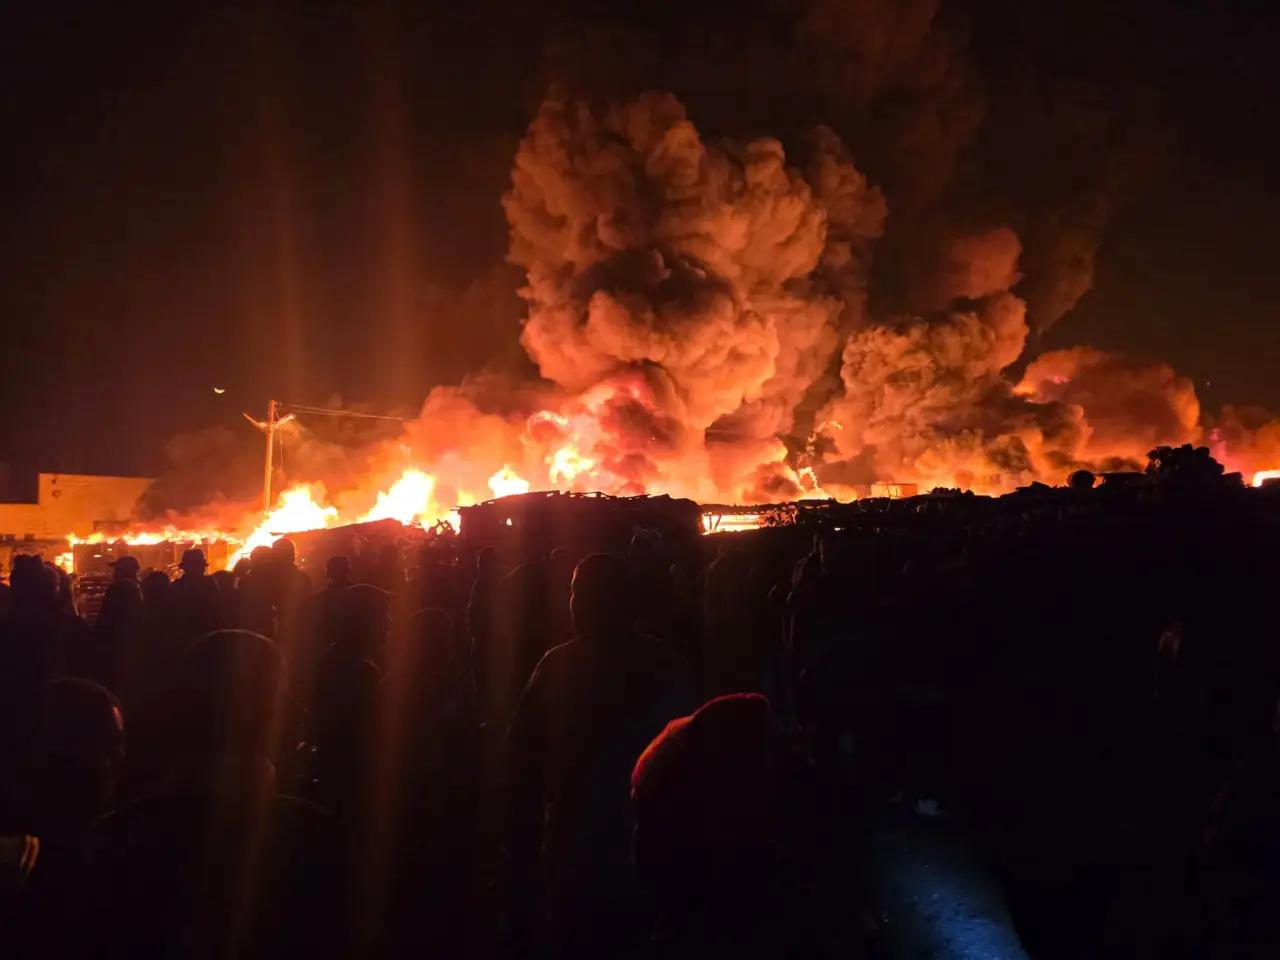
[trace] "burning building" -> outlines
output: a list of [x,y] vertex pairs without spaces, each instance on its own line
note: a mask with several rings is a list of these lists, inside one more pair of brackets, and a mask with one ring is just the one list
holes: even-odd
[[70,567],[69,541],[74,538],[87,538],[124,525],[137,514],[137,504],[151,481],[145,478],[71,474],[41,473],[37,477],[35,502],[0,502],[0,572],[9,568],[14,554],[43,554],[49,561],[57,558],[64,567]]

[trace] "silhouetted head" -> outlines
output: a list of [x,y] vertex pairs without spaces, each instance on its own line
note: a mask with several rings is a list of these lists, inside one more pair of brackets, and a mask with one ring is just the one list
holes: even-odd
[[344,555],[330,557],[326,562],[326,578],[336,586],[345,586],[351,584],[352,574],[350,559]]
[[57,579],[38,556],[19,555],[13,557],[11,564],[10,584],[13,594],[14,606],[25,608],[36,607],[45,608],[51,606],[57,595],[58,585]]
[[135,580],[117,580],[110,585],[104,595],[97,622],[100,627],[115,627],[127,625],[142,607],[143,601],[142,589]]
[[496,550],[492,547],[485,547],[477,553],[476,563],[477,575],[482,578],[490,578],[496,576],[498,559]]
[[250,566],[250,570],[256,570],[261,571],[267,569],[271,564],[273,556],[271,547],[267,546],[254,547],[249,556]]
[[208,564],[204,551],[198,548],[192,548],[184,551],[180,564],[180,568],[186,576],[202,576],[208,568]]
[[592,554],[578,564],[573,576],[570,603],[575,628],[581,636],[595,636],[630,631],[635,619],[634,600],[627,562],[616,556],[604,554]]
[[225,598],[233,593],[235,589],[235,576],[231,571],[223,570],[214,572],[211,576],[211,579],[217,586],[220,596]]
[[276,562],[283,566],[293,566],[296,561],[296,547],[293,541],[286,537],[282,537],[273,543],[270,549],[270,557]]
[[59,607],[65,611],[73,614],[76,612],[71,577],[67,572],[51,562],[46,562],[45,566],[55,583],[55,593]]
[[251,560],[247,557],[241,557],[234,565],[232,572],[237,581],[246,576],[251,571]]
[[455,628],[452,617],[442,609],[420,609],[409,618],[406,635],[409,646],[406,667],[422,680],[433,686],[451,683],[457,670],[459,652],[456,648]]
[[36,815],[51,817],[61,827],[87,829],[95,819],[110,809],[124,761],[123,715],[118,699],[105,688],[85,679],[59,679],[43,688],[33,752],[32,783]]
[[733,862],[769,845],[775,792],[772,714],[767,700],[756,694],[737,694],[713,699],[690,716],[671,722],[640,756],[632,775],[632,796],[636,819],[636,861],[643,880],[653,889],[679,895],[687,880],[698,885],[705,869]]
[[116,581],[129,580],[137,582],[140,572],[140,563],[135,557],[126,555],[119,557],[111,565],[113,569],[113,579]]
[[151,604],[163,601],[171,584],[169,577],[162,571],[152,571],[142,579],[141,587],[145,603]]
[[565,547],[558,547],[552,550],[547,563],[548,573],[553,583],[558,586],[566,585],[571,581],[577,562],[577,558],[574,552]]
[[206,757],[226,755],[267,758],[273,755],[283,713],[287,683],[285,662],[274,644],[266,638],[246,630],[222,630],[204,636],[187,650],[178,671],[176,729],[180,751]]
[[1082,469],[1074,472],[1070,475],[1068,482],[1071,488],[1077,490],[1087,490],[1092,489],[1096,482],[1096,478],[1094,474],[1087,470]]
[[663,541],[659,531],[650,529],[636,529],[630,544],[629,557],[632,561],[645,562],[661,557],[663,550]]
[[340,596],[337,613],[337,637],[342,644],[349,646],[375,661],[379,660],[390,626],[390,593],[370,584],[356,584],[346,588]]

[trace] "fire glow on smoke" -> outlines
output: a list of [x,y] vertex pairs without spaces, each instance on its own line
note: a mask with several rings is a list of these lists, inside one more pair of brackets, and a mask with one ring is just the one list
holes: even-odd
[[[920,252],[911,303],[879,315],[869,297],[877,245],[893,215],[893,202],[857,168],[853,152],[829,129],[820,128],[793,154],[772,138],[736,144],[707,143],[674,96],[650,94],[608,108],[555,98],[543,104],[516,153],[511,189],[502,200],[510,227],[510,260],[525,271],[523,345],[542,377],[532,384],[482,377],[434,390],[400,436],[353,450],[308,439],[298,422],[281,431],[292,472],[268,517],[246,505],[210,507],[199,522],[179,515],[133,536],[197,540],[217,531],[253,549],[287,533],[384,518],[428,525],[449,520],[456,508],[498,496],[553,489],[626,495],[663,493],[704,502],[753,504],[831,497],[847,501],[875,483],[957,488],[998,495],[1034,481],[1061,485],[1073,470],[1139,471],[1156,445],[1206,444],[1221,463],[1260,482],[1280,463],[1280,422],[1244,407],[1205,415],[1191,382],[1168,367],[1084,347],[1040,353],[1017,379],[1009,375],[1031,336],[1022,271],[1033,286],[1046,280],[1012,228],[999,222],[936,230]],[[721,529],[754,525],[746,515],[722,520]],[[362,468],[333,470],[352,456]]]

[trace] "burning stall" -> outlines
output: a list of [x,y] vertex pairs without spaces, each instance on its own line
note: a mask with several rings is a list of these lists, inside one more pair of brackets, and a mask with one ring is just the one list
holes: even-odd
[[198,540],[162,540],[154,542],[140,542],[127,540],[83,542],[72,544],[72,571],[80,580],[110,579],[114,562],[122,555],[137,558],[141,571],[158,570],[174,576],[185,550],[195,548],[203,550],[211,569],[224,569],[231,551],[226,540],[218,539]]

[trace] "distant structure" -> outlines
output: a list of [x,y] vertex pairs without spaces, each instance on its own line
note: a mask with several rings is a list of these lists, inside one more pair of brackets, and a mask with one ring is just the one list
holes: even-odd
[[667,550],[674,555],[697,550],[701,535],[701,508],[691,500],[660,496],[617,497],[593,493],[566,493],[550,491],[510,496],[459,509],[460,539],[467,550],[472,551],[492,546],[502,555],[516,557],[545,555],[561,546],[578,555],[596,551],[625,553],[637,528],[659,531]]
[[67,536],[86,538],[93,534],[120,531],[134,515],[138,502],[152,480],[146,478],[48,473],[40,473],[38,479],[36,502],[0,503],[0,570],[8,571],[13,553],[44,553],[50,560],[67,549]]

